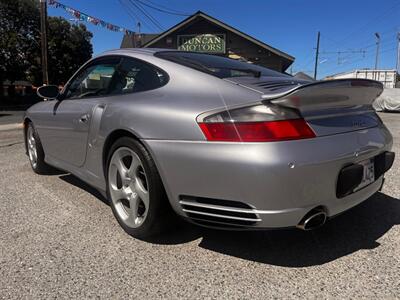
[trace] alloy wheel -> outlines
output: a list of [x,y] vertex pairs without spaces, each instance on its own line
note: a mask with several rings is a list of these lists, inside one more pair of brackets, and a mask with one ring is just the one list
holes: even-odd
[[127,147],[120,147],[113,154],[110,161],[108,171],[108,181],[111,200],[120,219],[128,226],[132,228],[137,228],[141,226],[146,218],[149,207],[149,195],[147,177],[142,163],[139,157],[134,151]]
[[35,138],[34,134],[34,130],[32,126],[29,126],[27,132],[27,145],[29,158],[33,168],[36,168],[37,164],[37,158],[38,160],[37,153],[37,147]]

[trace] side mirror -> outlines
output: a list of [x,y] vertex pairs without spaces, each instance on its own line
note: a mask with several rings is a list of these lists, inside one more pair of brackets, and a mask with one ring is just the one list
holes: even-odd
[[42,98],[52,100],[57,98],[59,94],[59,90],[58,86],[54,85],[46,85],[39,87],[37,90],[37,95]]

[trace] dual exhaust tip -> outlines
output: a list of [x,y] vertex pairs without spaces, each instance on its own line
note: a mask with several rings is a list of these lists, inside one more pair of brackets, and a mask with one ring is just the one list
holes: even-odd
[[312,230],[321,227],[326,222],[327,216],[326,212],[322,209],[318,208],[312,210],[306,214],[296,227],[302,230],[309,231],[307,230]]

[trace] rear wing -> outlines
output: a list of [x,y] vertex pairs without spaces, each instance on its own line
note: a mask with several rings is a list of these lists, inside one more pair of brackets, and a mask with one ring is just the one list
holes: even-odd
[[281,94],[269,95],[263,95],[262,98],[266,101],[281,106],[293,108],[297,109],[303,113],[314,111],[342,109],[347,107],[351,108],[360,107],[358,108],[372,106],[373,101],[383,92],[383,85],[377,81],[365,79],[341,79],[337,80],[320,81],[296,87]]

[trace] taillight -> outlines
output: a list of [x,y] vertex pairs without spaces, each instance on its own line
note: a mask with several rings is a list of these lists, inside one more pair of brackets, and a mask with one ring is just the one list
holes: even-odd
[[268,142],[301,139],[312,138],[316,135],[303,118],[302,120],[296,111],[273,107],[272,110],[270,106],[262,105],[258,105],[229,111],[225,111],[205,117],[199,120],[199,125],[207,140],[212,141],[241,142]]

